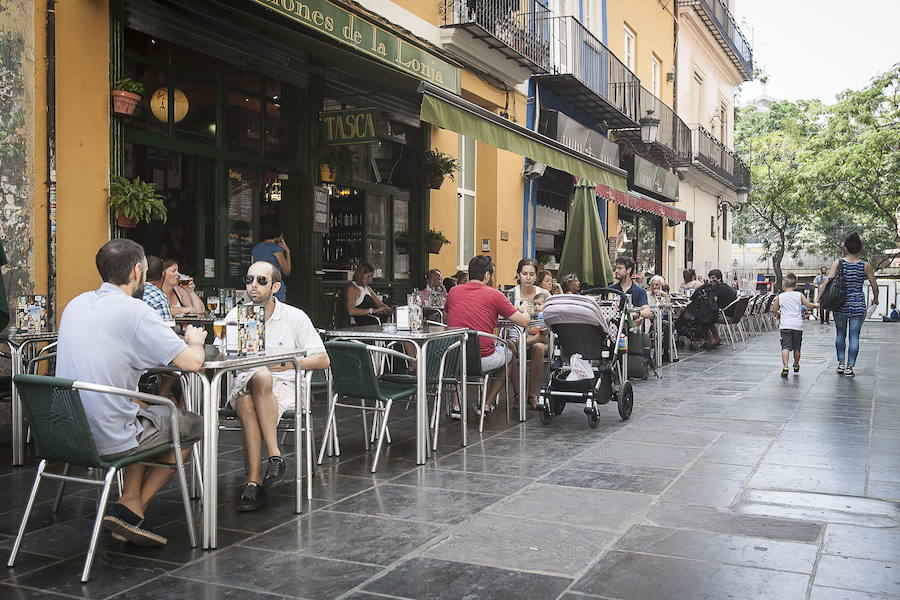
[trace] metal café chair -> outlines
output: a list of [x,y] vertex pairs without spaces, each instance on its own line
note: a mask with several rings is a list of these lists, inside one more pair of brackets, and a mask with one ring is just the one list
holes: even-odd
[[[107,386],[39,375],[17,375],[14,381],[21,394],[23,409],[31,425],[40,462],[37,468],[36,476],[7,565],[13,568],[19,551],[41,482],[44,478],[102,486],[88,551],[81,577],[82,582],[88,582],[97,546],[102,521],[112,484],[118,471],[130,465],[138,463],[175,468],[177,472],[191,547],[197,546],[188,488],[183,465],[176,407],[170,400],[159,396]],[[172,440],[135,455],[109,461],[102,459],[98,453],[79,394],[80,390],[123,396],[149,404],[168,406],[171,414]],[[102,481],[92,478],[76,477],[68,474],[70,465],[107,471]],[[147,461],[170,451],[174,451],[175,465]],[[45,472],[47,465],[54,462],[67,464],[62,474]]]
[[[719,317],[717,324],[722,325],[727,337],[729,337],[733,347],[736,348],[737,334],[740,334],[742,342],[746,343],[743,327],[741,323],[746,311],[749,300],[747,296],[738,298],[719,311]],[[733,306],[732,316],[726,316],[726,311]]]
[[[372,359],[372,354],[382,354],[413,362],[416,358],[388,348],[351,341],[332,341],[324,343],[331,362],[331,371],[332,393],[329,399],[329,408],[323,439],[328,440],[333,432],[336,411],[337,407],[349,408],[363,411],[364,416],[369,410],[380,414],[378,440],[370,472],[375,472],[384,442],[391,409],[395,401],[410,398],[416,400],[417,388],[416,384],[393,383],[379,380]],[[323,443],[318,456],[318,465],[322,462],[327,444]],[[359,405],[339,401],[343,399],[359,399]],[[364,434],[367,450],[370,446],[368,435]]]

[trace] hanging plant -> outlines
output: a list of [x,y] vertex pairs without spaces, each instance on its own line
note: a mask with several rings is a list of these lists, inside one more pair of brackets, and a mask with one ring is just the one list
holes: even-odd
[[167,218],[167,211],[163,196],[157,192],[153,183],[143,181],[138,177],[132,180],[117,175],[111,179],[109,191],[109,205],[116,210],[117,224],[121,227],[134,227],[141,222],[150,222],[154,215],[165,222]]
[[453,182],[455,174],[460,169],[459,160],[449,154],[434,149],[425,152],[422,160],[421,167],[424,173],[430,189],[439,189],[442,185],[444,178],[448,176]]
[[123,78],[116,81],[111,92],[113,103],[113,111],[118,114],[127,115],[132,115],[145,92],[144,85],[130,78]]
[[349,146],[321,145],[315,150],[314,154],[319,165],[320,173],[320,181],[327,183],[334,183],[339,173],[343,178],[348,178],[352,172],[354,155]]
[[428,253],[439,254],[444,244],[450,243],[448,239],[443,234],[441,231],[436,230],[429,228],[426,233],[426,245]]

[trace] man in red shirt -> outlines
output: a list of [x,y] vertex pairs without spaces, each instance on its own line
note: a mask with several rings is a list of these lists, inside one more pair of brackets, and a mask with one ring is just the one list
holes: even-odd
[[[469,263],[469,282],[455,286],[449,292],[445,307],[448,315],[448,327],[465,327],[477,331],[492,334],[497,326],[499,317],[505,317],[515,324],[526,328],[531,318],[514,307],[503,293],[491,286],[494,267],[491,256],[481,255],[473,258]],[[510,372],[516,372],[518,366],[511,350],[507,345],[492,339],[483,337],[479,339],[482,372],[489,372],[510,364]],[[493,410],[495,398],[505,383],[505,379],[492,379],[487,395],[485,406],[486,411]]]

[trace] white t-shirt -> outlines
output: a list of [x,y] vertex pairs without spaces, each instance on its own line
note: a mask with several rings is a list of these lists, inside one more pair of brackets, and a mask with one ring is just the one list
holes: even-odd
[[783,292],[778,296],[780,317],[780,329],[798,330],[802,331],[802,327],[803,323],[801,307],[802,306],[801,293],[796,291]]
[[[167,365],[188,347],[144,300],[130,297],[112,283],[103,283],[99,289],[83,293],[69,302],[63,313],[59,330],[56,377],[77,380],[137,391],[139,377],[148,369]],[[139,407],[127,397],[82,391],[80,397],[100,456],[126,451],[138,445],[136,436],[143,430],[136,417]]]

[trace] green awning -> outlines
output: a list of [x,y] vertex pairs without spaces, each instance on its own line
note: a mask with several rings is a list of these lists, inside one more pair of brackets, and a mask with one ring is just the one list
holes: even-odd
[[576,187],[569,211],[569,225],[567,229],[560,261],[559,271],[560,277],[571,272],[577,274],[584,287],[605,287],[613,281],[613,271],[607,249],[607,243],[599,217],[595,185],[582,179]]
[[420,119],[440,127],[476,139],[489,145],[515,153],[564,172],[624,191],[627,190],[626,172],[619,168],[602,162],[588,155],[572,149],[553,139],[521,126],[433,85],[424,82],[419,85],[419,92],[423,94]]

